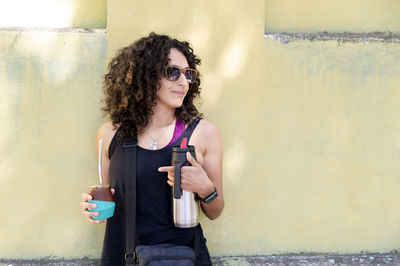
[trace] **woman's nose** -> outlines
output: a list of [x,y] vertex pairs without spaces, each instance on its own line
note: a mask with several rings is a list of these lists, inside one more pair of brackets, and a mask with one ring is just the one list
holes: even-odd
[[178,80],[179,84],[188,85],[189,83],[185,75],[183,74],[185,73],[181,73],[179,78]]

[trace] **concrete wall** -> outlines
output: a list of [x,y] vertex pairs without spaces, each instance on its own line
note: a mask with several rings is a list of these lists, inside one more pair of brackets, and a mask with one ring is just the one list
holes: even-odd
[[0,36],[0,170],[0,204],[2,211],[0,217],[0,257],[15,258],[26,258],[49,255],[56,256],[82,256],[97,251],[91,244],[101,241],[100,231],[89,225],[81,218],[79,209],[80,193],[95,181],[96,166],[95,145],[96,128],[100,125],[101,74],[104,70],[106,47],[105,33],[45,32],[25,32],[1,31]]
[[[212,256],[312,252],[336,253],[389,252],[400,248],[400,184],[398,159],[400,155],[400,45],[396,38],[374,42],[342,42],[332,38],[328,41],[301,41],[294,38],[284,42],[264,37],[265,24],[272,25],[276,19],[264,21],[270,5],[287,11],[294,25],[307,25],[297,29],[277,23],[269,28],[269,32],[352,31],[399,31],[398,13],[388,13],[384,10],[399,10],[398,1],[385,1],[390,9],[373,9],[380,19],[389,21],[388,27],[354,27],[365,20],[364,12],[355,21],[337,25],[325,24],[324,16],[314,16],[312,24],[325,25],[320,29],[311,28],[300,11],[312,2],[289,5],[287,1],[167,1],[143,1],[113,0],[107,2],[107,36],[62,34],[39,49],[28,48],[29,44],[42,41],[38,34],[30,39],[27,33],[19,50],[11,47],[16,33],[1,32],[0,44],[9,49],[2,49],[0,62],[1,144],[0,202],[5,210],[0,221],[0,257],[16,258],[53,256],[68,257],[99,257],[104,226],[89,226],[80,215],[79,196],[90,184],[97,182],[94,143],[95,130],[100,123],[100,76],[104,71],[104,55],[109,60],[119,48],[153,31],[189,40],[203,61],[201,68],[203,94],[199,103],[201,111],[219,127],[224,147],[224,187],[226,206],[222,215],[216,222],[201,218]],[[339,8],[345,1],[337,1],[336,11],[345,19],[347,11],[363,6],[362,1],[346,2],[346,9]],[[76,44],[75,48],[64,50],[64,42]]]
[[[100,101],[102,95],[101,84],[106,62],[106,30],[88,30],[74,29],[68,27],[105,27],[106,17],[104,12],[106,8],[105,1],[59,1],[36,3],[34,7],[30,1],[9,1],[0,3],[0,12],[13,16],[18,16],[27,10],[19,8],[16,13],[15,6],[31,6],[30,15],[44,15],[41,20],[34,16],[27,18],[19,24],[9,21],[1,24],[0,35],[0,207],[0,258],[33,258],[53,256],[60,257],[80,257],[99,253],[98,246],[102,239],[102,228],[92,227],[81,218],[79,205],[80,194],[96,181],[95,176],[96,170],[95,139],[97,127],[101,124]],[[66,28],[57,30],[29,30],[15,27],[39,26],[46,28],[57,26],[60,21],[68,22]],[[53,16],[67,5],[71,8],[63,10],[65,17],[61,20],[53,21]]]
[[378,1],[372,0],[354,0],[350,1],[342,0],[331,1],[327,0],[304,0],[300,1],[284,0],[265,0],[265,11],[266,31],[271,32],[321,32],[325,31],[330,32],[380,32],[385,31],[400,32],[400,2],[396,0],[382,0]]

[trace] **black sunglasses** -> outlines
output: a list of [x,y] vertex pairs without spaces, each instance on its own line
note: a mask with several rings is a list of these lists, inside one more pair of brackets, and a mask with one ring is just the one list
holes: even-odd
[[179,67],[175,66],[166,66],[165,69],[165,75],[168,80],[173,81],[178,80],[182,72],[188,82],[189,83],[193,83],[195,82],[198,75],[198,71],[194,69],[190,68],[184,68],[180,69]]

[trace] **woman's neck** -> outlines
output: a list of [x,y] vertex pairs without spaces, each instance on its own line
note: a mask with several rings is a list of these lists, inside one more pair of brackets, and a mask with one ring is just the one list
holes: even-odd
[[138,137],[139,146],[141,146],[153,150],[155,150],[165,146],[171,139],[173,135],[175,124],[175,109],[159,108],[154,107],[153,110],[154,114],[150,116],[148,124],[144,129],[142,133]]
[[146,128],[147,129],[154,129],[161,128],[169,126],[174,122],[175,118],[175,109],[167,108],[163,108],[155,106],[153,109],[153,113],[154,114],[149,117],[149,122]]

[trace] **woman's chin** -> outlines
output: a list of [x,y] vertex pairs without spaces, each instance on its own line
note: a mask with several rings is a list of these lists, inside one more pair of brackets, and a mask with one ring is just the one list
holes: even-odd
[[174,108],[179,108],[183,105],[183,101],[178,101],[180,102],[176,102],[173,104]]

